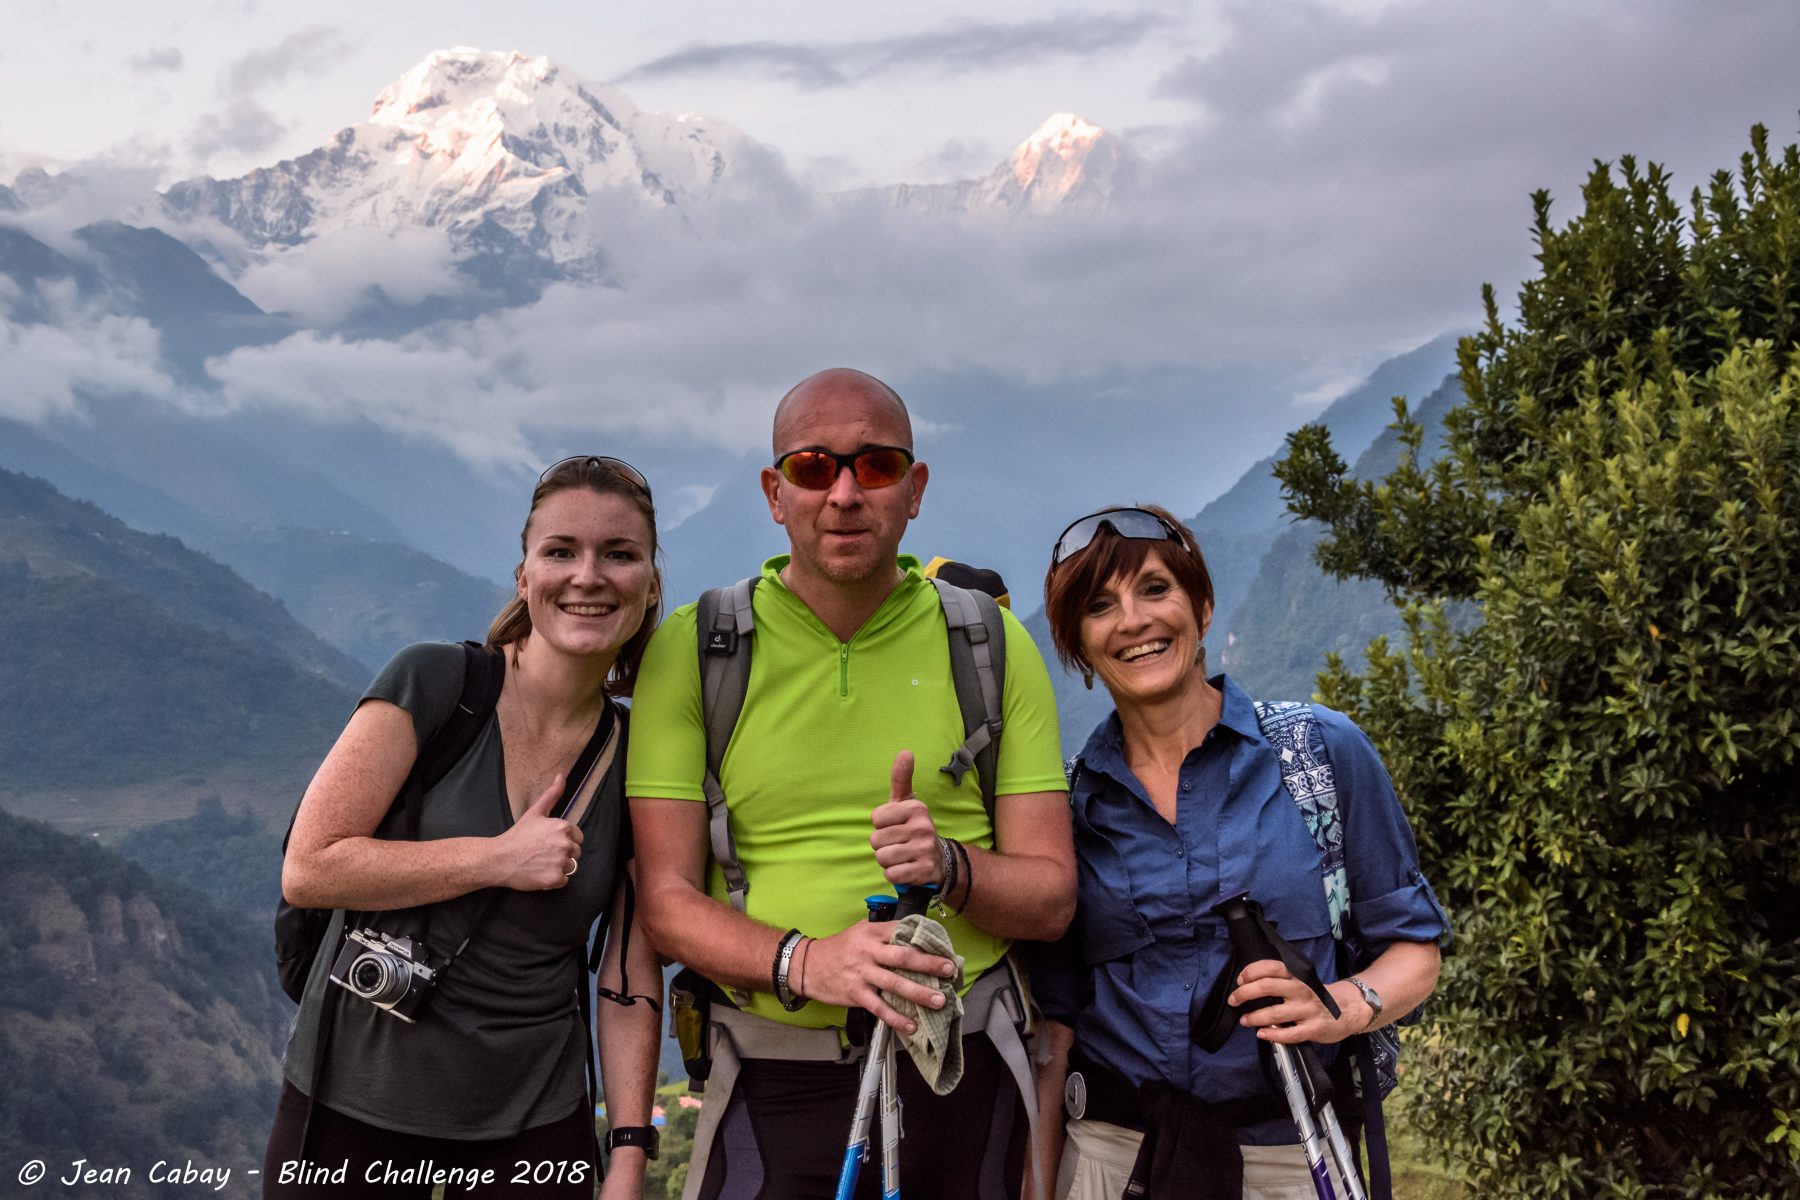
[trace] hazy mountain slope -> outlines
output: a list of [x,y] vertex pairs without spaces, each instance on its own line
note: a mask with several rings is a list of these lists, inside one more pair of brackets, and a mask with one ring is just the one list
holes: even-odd
[[[92,319],[96,313],[143,318],[156,331],[160,355],[180,379],[200,380],[204,358],[244,346],[268,343],[293,331],[291,322],[264,314],[185,244],[159,230],[133,227],[109,219],[77,229],[61,251],[15,226],[0,226],[0,275],[13,280],[14,289],[0,289],[0,317],[24,324]],[[51,285],[74,292],[51,294],[44,289]]]
[[[1215,609],[1211,644],[1221,646],[1232,630],[1236,613],[1260,567],[1261,557],[1291,522],[1271,467],[1284,450],[1277,450],[1248,470],[1233,487],[1205,507],[1191,523],[1206,554],[1215,585]],[[1433,392],[1455,367],[1456,334],[1445,334],[1378,367],[1364,382],[1342,395],[1314,420],[1330,428],[1339,453],[1351,462],[1374,442],[1392,417],[1391,398],[1400,394],[1414,400]]]
[[273,342],[293,331],[292,323],[265,313],[218,275],[191,249],[165,232],[106,221],[78,229],[76,236],[93,254],[96,270],[108,289],[111,308],[144,316],[159,332],[162,355],[187,378],[199,377],[206,359],[238,347]]
[[[1328,653],[1340,653],[1354,669],[1360,664],[1367,645],[1376,636],[1399,636],[1404,626],[1381,584],[1367,579],[1336,580],[1324,573],[1312,555],[1324,532],[1316,523],[1306,520],[1285,530],[1265,555],[1221,656],[1224,666],[1256,696],[1304,700],[1312,694]],[[1463,398],[1459,383],[1453,376],[1411,410],[1428,432],[1420,454],[1429,461],[1441,447],[1443,415]],[[1376,479],[1390,472],[1398,462],[1401,449],[1397,434],[1388,429],[1356,462],[1352,473],[1360,479]]]
[[141,533],[87,503],[64,497],[47,483],[8,471],[0,471],[0,564],[12,565],[11,578],[17,582],[109,583],[123,593],[133,594],[181,623],[227,635],[253,651],[286,661],[295,671],[344,688],[360,688],[369,675],[365,667],[327,645],[293,619],[275,600],[245,583],[228,568],[167,536]]
[[170,535],[192,544],[200,536],[218,531],[222,521],[178,500],[155,487],[95,463],[64,443],[23,422],[0,419],[0,468],[47,481],[65,496],[89,502],[136,529]]
[[136,528],[171,535],[226,565],[256,587],[278,599],[301,624],[372,672],[400,646],[417,640],[457,640],[480,635],[504,598],[504,590],[390,538],[374,539],[346,532],[286,527],[245,528],[186,505],[162,491],[90,461],[64,445],[21,423],[0,420],[0,466],[51,481],[65,494],[89,501]]
[[[279,1085],[277,1054],[291,1009],[273,985],[267,931],[82,839],[0,812],[0,1158],[16,1166],[37,1158],[51,1164],[50,1176],[32,1195],[194,1195],[195,1188],[156,1187],[144,1177],[158,1159],[231,1165],[231,1192],[256,1187],[242,1170],[259,1164]],[[136,1167],[129,1188],[62,1187],[55,1181],[80,1157],[95,1165],[130,1164]]]
[[0,806],[74,831],[113,834],[191,811],[196,798],[216,793],[267,818],[289,808],[336,735],[369,672],[306,632],[275,603],[218,564],[169,538],[136,533],[87,505],[61,497],[43,483],[0,471],[0,638],[11,649],[0,677]]
[[[282,526],[345,531],[374,540],[407,541],[387,515],[345,493],[321,476],[324,464],[259,443],[239,432],[238,421],[179,412],[130,397],[89,401],[86,417],[50,419],[35,427],[40,436],[56,442],[84,461],[170,498],[220,526]],[[15,469],[11,444],[0,440],[0,467]],[[67,480],[73,485],[83,482],[78,475]],[[50,478],[61,487],[64,477]]]
[[261,589],[279,597],[298,621],[375,672],[400,648],[415,641],[480,639],[509,594],[485,579],[477,579],[409,547],[323,531],[285,529],[226,531],[201,540],[198,544]]

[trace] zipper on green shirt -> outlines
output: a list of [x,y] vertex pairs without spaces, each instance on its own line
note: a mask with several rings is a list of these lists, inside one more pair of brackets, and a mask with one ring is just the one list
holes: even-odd
[[847,697],[848,679],[848,666],[849,648],[848,644],[840,643],[840,698]]

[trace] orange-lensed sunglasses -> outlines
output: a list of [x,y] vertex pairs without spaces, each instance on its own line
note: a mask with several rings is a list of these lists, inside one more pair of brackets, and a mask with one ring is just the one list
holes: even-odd
[[807,448],[788,452],[775,459],[774,466],[791,484],[806,490],[829,490],[844,469],[850,470],[858,486],[867,489],[885,488],[899,483],[915,460],[911,452],[901,447],[887,446],[865,446],[849,454],[840,454],[820,448]]

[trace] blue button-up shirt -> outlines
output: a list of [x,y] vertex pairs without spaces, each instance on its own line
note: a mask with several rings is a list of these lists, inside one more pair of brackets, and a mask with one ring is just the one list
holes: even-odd
[[[1220,1052],[1209,1054],[1193,1042],[1189,1024],[1231,956],[1224,923],[1210,909],[1226,898],[1246,891],[1327,982],[1339,978],[1318,849],[1281,778],[1276,751],[1260,733],[1251,697],[1224,675],[1211,681],[1224,693],[1220,721],[1180,765],[1175,824],[1163,819],[1126,762],[1117,713],[1098,726],[1086,744],[1071,795],[1079,869],[1077,916],[1065,940],[1043,953],[1034,967],[1034,990],[1047,1016],[1074,1027],[1079,1051],[1138,1083],[1158,1078],[1213,1103],[1268,1096],[1252,1030],[1238,1028]],[[1419,868],[1415,841],[1378,754],[1365,736],[1343,715],[1315,705],[1334,776],[1345,834],[1344,854],[1352,903],[1351,922],[1366,963],[1395,941],[1445,941],[1449,923]],[[1289,1144],[1298,1140],[1291,1122],[1281,1118],[1241,1131],[1248,1144]],[[1328,1065],[1336,1047],[1319,1048]]]

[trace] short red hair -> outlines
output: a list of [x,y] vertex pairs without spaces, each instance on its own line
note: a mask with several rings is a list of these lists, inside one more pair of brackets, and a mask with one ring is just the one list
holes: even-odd
[[1154,550],[1189,598],[1198,628],[1205,632],[1208,613],[1214,602],[1214,588],[1204,556],[1193,532],[1163,507],[1145,504],[1108,507],[1100,512],[1120,511],[1128,506],[1157,515],[1178,536],[1165,540],[1122,537],[1109,525],[1103,526],[1086,547],[1048,569],[1045,581],[1046,614],[1058,659],[1070,670],[1091,674],[1092,668],[1081,655],[1081,622],[1090,602],[1111,580],[1136,573]]

